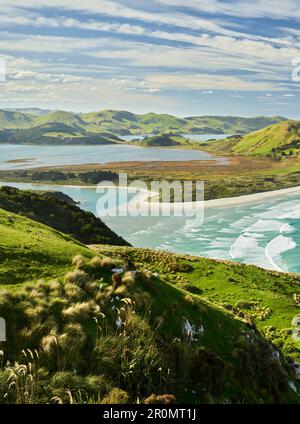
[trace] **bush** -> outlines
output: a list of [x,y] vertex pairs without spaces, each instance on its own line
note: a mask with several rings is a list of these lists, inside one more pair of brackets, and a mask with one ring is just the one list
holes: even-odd
[[170,267],[172,271],[177,272],[188,272],[192,270],[192,269],[191,265],[183,263],[177,262],[173,263],[172,263],[168,266]]
[[199,295],[203,293],[203,291],[199,288],[193,284],[191,283],[179,283],[178,286],[180,288],[191,293]]
[[115,289],[120,286],[122,285],[122,276],[118,273],[114,273],[112,276],[112,282],[114,289]]
[[107,396],[103,399],[102,404],[126,404],[130,403],[129,400],[129,394],[125,391],[121,389],[117,388],[113,388]]
[[70,306],[62,311],[62,315],[66,318],[71,320],[86,319],[91,311],[91,306],[90,302],[83,302],[81,303],[77,303]]
[[74,266],[75,265],[77,269],[78,269],[82,268],[85,264],[86,263],[85,258],[81,255],[77,255],[73,258],[72,262]]
[[88,280],[88,276],[85,272],[80,270],[77,270],[73,272],[68,272],[65,276],[65,283],[69,283],[77,285],[78,287],[82,287],[87,280]]
[[105,269],[109,269],[109,270],[115,267],[116,267],[116,262],[112,259],[108,257],[104,257],[101,261],[101,267]]
[[144,404],[171,404],[175,403],[176,399],[174,395],[169,394],[161,395],[157,395],[153,394],[144,400]]
[[102,258],[98,256],[96,256],[91,259],[90,264],[91,265],[96,268],[101,268],[102,266]]

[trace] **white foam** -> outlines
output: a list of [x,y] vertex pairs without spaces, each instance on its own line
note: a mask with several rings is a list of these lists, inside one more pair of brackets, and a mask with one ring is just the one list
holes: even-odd
[[268,243],[265,250],[265,254],[267,258],[268,258],[272,266],[275,270],[282,271],[282,270],[279,266],[275,261],[274,258],[289,250],[293,250],[297,245],[295,241],[290,237],[286,237],[281,235],[279,235]]
[[279,232],[282,226],[282,222],[275,220],[268,220],[260,219],[253,224],[249,226],[245,229],[242,231],[253,232],[264,232],[268,231],[275,232],[273,231]]

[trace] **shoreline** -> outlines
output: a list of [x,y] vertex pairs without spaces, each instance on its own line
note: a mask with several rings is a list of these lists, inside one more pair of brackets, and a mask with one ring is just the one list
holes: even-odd
[[[164,205],[174,206],[187,205],[194,206],[198,203],[205,208],[211,208],[226,207],[238,205],[243,205],[249,203],[255,203],[263,200],[274,198],[281,196],[300,192],[300,186],[293,187],[250,194],[232,197],[212,199],[194,202],[179,202],[164,203]],[[97,189],[97,185],[60,184],[50,183],[10,182],[4,182],[0,181],[0,186],[7,184],[42,186],[40,185],[49,186],[85,189]],[[150,202],[150,199],[157,197],[159,193],[133,186],[132,187],[113,185],[112,186],[106,185],[102,185],[101,188],[113,188],[128,189],[143,193],[142,197],[144,203],[156,203],[162,205],[162,202]]]
[[204,207],[224,207],[229,206],[240,205],[250,203],[255,203],[260,201],[285,195],[287,194],[300,193],[300,186],[293,187],[287,188],[282,189],[267,191],[233,197],[214,199],[204,201]]

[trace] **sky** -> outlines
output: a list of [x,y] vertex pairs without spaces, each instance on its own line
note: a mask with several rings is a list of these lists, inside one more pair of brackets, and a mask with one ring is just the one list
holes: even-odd
[[192,0],[0,0],[0,108],[30,108],[59,109],[81,112],[109,109],[120,109],[140,113],[152,112],[173,114],[178,116],[209,115],[271,116],[278,115],[300,120],[300,0]]

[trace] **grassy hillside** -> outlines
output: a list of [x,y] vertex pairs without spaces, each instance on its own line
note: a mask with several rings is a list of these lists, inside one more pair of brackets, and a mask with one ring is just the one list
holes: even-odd
[[267,127],[258,131],[252,132],[242,137],[232,137],[220,142],[214,142],[210,145],[206,144],[207,148],[213,151],[234,154],[257,156],[270,156],[274,157],[291,156],[298,156],[300,151],[300,122],[287,120]]
[[285,120],[285,118],[279,116],[271,117],[265,117],[261,116],[248,118],[241,117],[227,116],[203,116],[199,117],[198,116],[185,118],[192,125],[191,132],[197,132],[197,128],[202,128],[204,133],[209,133],[213,132],[217,133],[242,134],[248,133]]
[[118,236],[103,223],[101,219],[97,218],[90,212],[84,211],[75,205],[69,202],[64,200],[54,193],[37,193],[33,191],[25,191],[10,187],[0,187],[0,208],[4,209],[10,212],[16,213],[47,225],[72,237],[85,244],[97,243],[115,245],[129,245],[125,240]]
[[285,119],[281,117],[259,117],[249,118],[225,116],[226,117],[208,116],[197,116],[185,118],[178,118],[171,115],[150,113],[141,115],[123,111],[105,110],[103,111],[85,114],[80,115],[83,120],[89,123],[89,130],[98,130],[101,128],[121,134],[155,134],[172,132],[193,133],[205,134],[206,133],[238,133],[242,134],[259,129],[271,124],[279,122]]
[[144,147],[163,147],[184,146],[189,145],[189,140],[179,135],[175,135],[171,133],[166,133],[168,134],[161,134],[143,139],[142,141],[138,142],[138,144]]
[[290,355],[296,360],[300,361],[300,342],[295,343],[291,337],[292,320],[299,315],[300,297],[300,276],[263,270],[254,266],[230,262],[176,255],[169,253],[155,252],[145,249],[128,248],[103,246],[97,248],[100,253],[120,257],[124,254],[136,263],[147,264],[147,269],[159,273],[161,279],[169,282],[177,287],[199,296],[230,312],[235,316],[243,319],[253,328],[258,328],[260,332],[274,342],[286,355]]
[[[150,113],[140,115],[125,111],[103,110],[95,112],[80,114],[62,111],[56,111],[39,115],[18,112],[4,111],[0,112],[0,142],[21,143],[44,143],[48,142],[59,143],[99,143],[107,141],[119,141],[115,135],[123,135],[156,134],[173,132],[178,133],[237,133],[242,134],[262,128],[268,125],[282,121],[285,118],[277,117],[253,117],[255,118],[203,116],[198,117],[178,118],[171,115]],[[23,131],[11,131],[17,129]]]
[[85,247],[71,238],[55,230],[36,222],[21,216],[0,209],[0,284],[6,287],[17,284],[42,278],[61,276],[70,269],[72,258],[75,254],[83,253],[87,254]]
[[94,145],[103,144],[114,144],[121,141],[117,136],[107,133],[97,133],[97,134],[86,131],[82,128],[59,122],[50,122],[26,129],[4,130],[0,132],[0,143],[27,144],[52,144],[56,145],[61,144],[96,144]]
[[35,119],[35,124],[36,126],[50,123],[57,123],[64,124],[70,126],[79,128],[84,127],[85,123],[85,121],[81,119],[78,115],[75,114],[70,112],[60,111],[53,111],[55,112],[50,112],[50,113]]
[[0,110],[0,130],[6,129],[21,128],[28,128],[34,125],[34,116],[26,113],[14,112],[8,111],[4,111]]
[[[298,399],[294,371],[280,351],[280,344],[276,348],[259,334],[249,316],[212,304],[197,285],[187,282],[197,271],[207,273],[214,269],[215,262],[139,249],[102,247],[89,250],[45,226],[0,210],[1,223],[0,300],[0,316],[4,317],[7,324],[7,342],[2,346],[4,357],[0,371],[0,403],[130,403],[134,402],[159,403],[185,402],[190,403],[296,403]],[[17,287],[7,286],[3,275],[9,276],[18,271],[18,277],[13,282],[27,282]],[[73,258],[74,270],[61,277],[60,272],[70,267],[72,253],[77,255]],[[52,280],[27,283],[31,272],[33,280],[53,275]],[[124,274],[113,273],[113,267],[123,268]],[[236,269],[228,267],[232,279]]]

